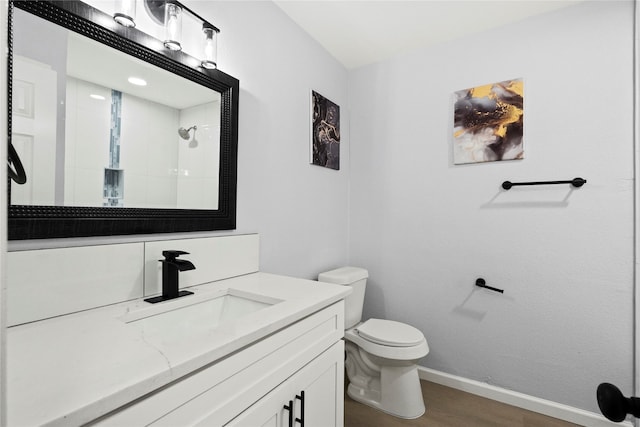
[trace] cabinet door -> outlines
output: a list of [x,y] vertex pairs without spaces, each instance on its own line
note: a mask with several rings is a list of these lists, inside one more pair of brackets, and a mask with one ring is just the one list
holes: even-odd
[[[339,341],[305,366],[288,379],[242,413],[226,425],[241,427],[248,426],[289,427],[300,426],[300,422],[295,420],[303,418],[305,427],[326,427],[333,426],[342,427],[344,406],[343,398],[344,382],[344,341]],[[293,413],[290,421],[290,410],[284,406],[293,406]],[[304,402],[301,398],[304,390]]]
[[[245,426],[260,427],[291,427],[295,418],[295,414],[291,413],[291,409],[286,409],[285,405],[290,407],[295,407],[293,392],[290,383],[287,381],[273,390],[229,423],[228,426],[247,427]],[[214,427],[206,421],[198,425]]]

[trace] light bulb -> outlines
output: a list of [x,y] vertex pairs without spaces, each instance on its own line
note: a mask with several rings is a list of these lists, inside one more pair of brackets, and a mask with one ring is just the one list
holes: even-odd
[[126,27],[135,27],[136,7],[136,0],[115,0],[115,8],[114,19],[117,23]]
[[165,28],[165,35],[164,46],[171,50],[181,50],[182,48],[180,42],[182,30],[182,9],[176,4],[167,2],[165,5],[165,18],[164,22]]
[[205,68],[209,69],[213,69],[217,68],[217,31],[210,25],[205,23],[203,26],[203,33],[204,37],[203,42],[203,54],[202,61],[201,65]]

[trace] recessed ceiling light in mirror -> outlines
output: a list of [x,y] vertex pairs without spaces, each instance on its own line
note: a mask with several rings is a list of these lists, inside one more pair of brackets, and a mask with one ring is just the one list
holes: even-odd
[[144,79],[137,77],[133,77],[133,76],[128,78],[128,82],[134,85],[141,86],[146,86],[147,84],[147,83]]

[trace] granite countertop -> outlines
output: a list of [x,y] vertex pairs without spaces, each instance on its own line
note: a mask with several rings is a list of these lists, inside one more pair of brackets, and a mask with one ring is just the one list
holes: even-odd
[[[345,297],[351,291],[349,287],[259,272],[188,288],[195,293],[175,300],[152,305],[140,299],[13,327],[7,330],[7,421],[9,426],[61,425],[68,426],[86,423],[206,365],[212,363]],[[174,308],[209,299],[223,293],[228,289],[264,296],[270,305],[231,321],[215,325],[200,320],[189,325],[177,326]],[[171,316],[150,328],[135,320],[171,310]]]

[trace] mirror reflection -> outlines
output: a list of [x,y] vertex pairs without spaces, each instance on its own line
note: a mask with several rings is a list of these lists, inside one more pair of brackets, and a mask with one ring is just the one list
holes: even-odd
[[220,94],[214,91],[17,9],[14,14],[12,142],[23,164],[27,177],[25,185],[11,184],[11,205],[17,205],[208,209],[218,209],[220,138]]

